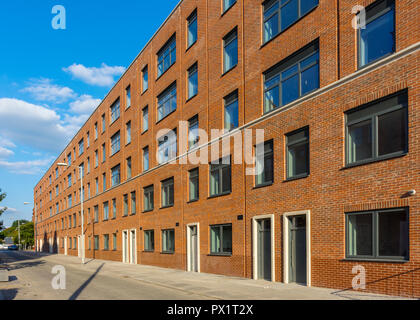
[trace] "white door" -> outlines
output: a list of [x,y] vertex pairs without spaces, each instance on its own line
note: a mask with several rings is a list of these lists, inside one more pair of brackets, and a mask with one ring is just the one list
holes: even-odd
[[122,256],[123,260],[124,263],[128,263],[128,257],[129,259],[128,252],[129,254],[128,247],[129,246],[128,239],[128,231],[126,230],[125,229],[122,233],[122,240],[123,258]]
[[199,264],[200,264],[199,259],[199,229],[198,224],[194,225],[191,225],[187,227],[188,240],[187,245],[187,257],[188,271],[194,272],[198,272],[200,271]]
[[68,254],[67,249],[68,251],[67,239],[67,235],[64,239],[64,254],[67,255]]
[[78,256],[80,259],[81,255],[81,249],[80,242],[81,244],[80,237],[81,236],[78,236],[77,239]]
[[130,231],[130,264],[135,264],[137,263],[136,254],[136,231],[135,229]]

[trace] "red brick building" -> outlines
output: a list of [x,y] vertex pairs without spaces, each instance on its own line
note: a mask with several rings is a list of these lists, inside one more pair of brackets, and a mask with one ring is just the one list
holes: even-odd
[[[40,250],[94,258],[283,282],[297,282],[312,286],[349,289],[355,276],[366,274],[366,291],[420,297],[420,201],[414,190],[420,190],[420,111],[420,67],[420,4],[414,0],[292,0],[288,1],[226,0],[183,0],[177,6],[33,190],[36,204],[36,243]],[[222,146],[222,140],[245,136],[245,129],[252,129],[255,138],[256,129],[264,129],[264,145],[262,149],[251,147],[265,166],[258,175],[248,175],[249,163],[235,161],[234,139]],[[211,146],[222,149],[216,158],[232,160],[224,164],[181,162],[191,155],[210,153]],[[214,129],[227,129],[223,136],[208,142],[196,136],[197,127],[209,133]],[[81,243],[80,165],[83,169],[83,220],[85,251]],[[188,137],[182,135],[181,121],[187,121]],[[174,130],[174,135],[161,133],[164,128]],[[237,153],[245,155],[245,147]]]

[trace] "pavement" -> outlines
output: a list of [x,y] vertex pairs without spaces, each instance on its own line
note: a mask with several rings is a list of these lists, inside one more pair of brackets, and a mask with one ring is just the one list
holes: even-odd
[[[86,263],[82,266],[80,258],[72,256],[43,254],[26,251],[12,251],[0,250],[0,264],[6,265],[9,270],[9,282],[0,282],[0,300],[153,300],[157,299],[162,300],[314,300],[398,300],[407,298],[387,296],[356,291],[341,291],[329,289],[303,286],[296,284],[288,284],[202,273],[193,273],[180,270],[141,265],[131,265],[113,261],[87,259]],[[65,267],[65,289],[54,289],[52,285],[53,278],[58,275],[51,272],[56,265]]]

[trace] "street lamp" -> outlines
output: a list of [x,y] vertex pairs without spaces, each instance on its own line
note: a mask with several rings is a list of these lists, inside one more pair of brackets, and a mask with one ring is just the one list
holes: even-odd
[[[36,203],[34,203],[35,217],[35,223],[34,227],[35,237],[35,253],[39,252],[38,251],[37,238],[37,208]],[[24,202],[24,205],[28,205],[32,203],[29,202]],[[20,227],[19,229],[19,240],[20,238]],[[20,243],[20,240],[19,241]]]
[[[85,252],[84,233],[84,220],[83,203],[84,199],[83,184],[83,167],[78,165],[81,183],[80,190],[80,194],[81,214],[81,234],[82,254],[82,264],[85,264]],[[69,164],[65,163],[57,163],[57,166],[62,167],[69,167]]]

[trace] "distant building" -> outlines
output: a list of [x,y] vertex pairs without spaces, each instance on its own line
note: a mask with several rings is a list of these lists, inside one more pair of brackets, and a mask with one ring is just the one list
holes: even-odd
[[11,237],[5,237],[4,242],[4,244],[9,245],[13,244],[14,242],[13,243],[13,238]]

